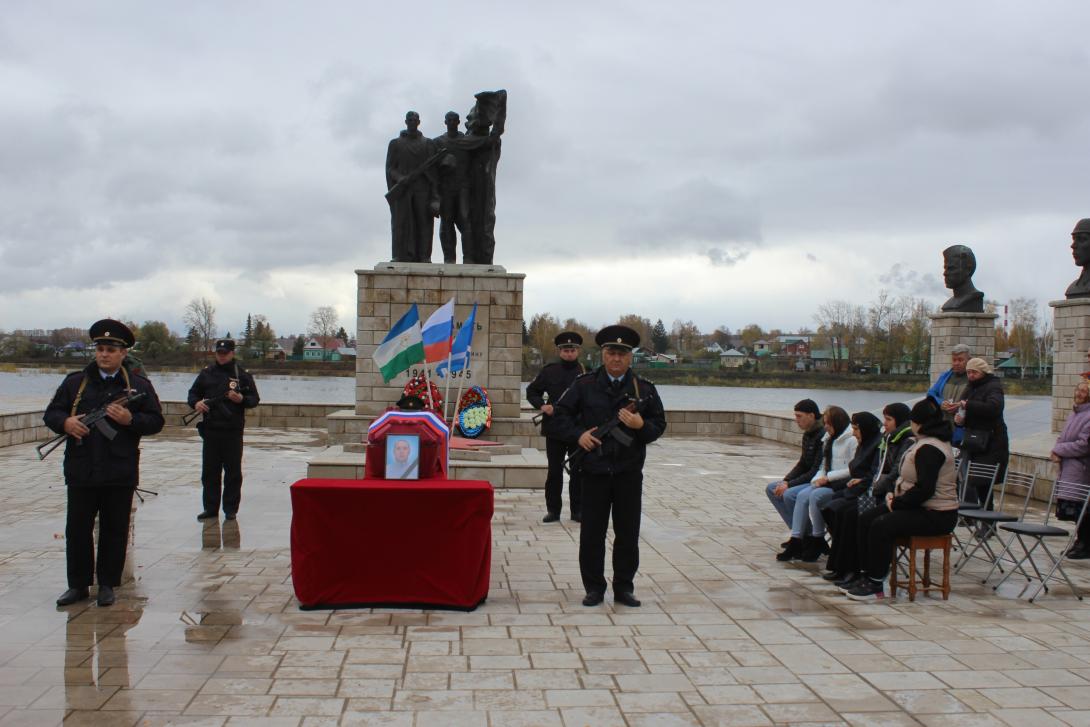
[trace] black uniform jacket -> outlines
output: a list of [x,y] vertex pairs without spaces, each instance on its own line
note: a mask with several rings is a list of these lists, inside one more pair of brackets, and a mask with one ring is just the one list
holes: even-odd
[[[234,360],[224,365],[211,364],[202,369],[190,389],[187,398],[188,405],[193,409],[199,400],[218,397],[217,401],[209,402],[209,412],[204,415],[202,428],[207,430],[226,431],[243,431],[245,424],[245,409],[256,407],[259,403],[259,395],[252,375],[240,368]],[[242,403],[236,403],[227,398],[226,393],[230,390],[232,382],[236,382],[237,389],[243,398]]]
[[[135,486],[138,475],[140,436],[157,434],[165,426],[160,402],[150,381],[142,375],[129,372],[131,388],[145,397],[128,405],[133,415],[131,424],[124,426],[107,417],[105,422],[118,433],[111,442],[97,427],[92,426],[90,433],[81,440],[67,437],[64,464],[65,483],[70,486]],[[75,414],[86,414],[113,400],[125,395],[125,380],[120,369],[110,381],[103,380],[96,363],[92,362],[82,371],[69,374],[59,387],[44,414],[44,422],[53,432],[64,433],[64,421],[70,416],[82,382],[87,379]]]
[[636,431],[619,424],[618,430],[633,437],[632,446],[626,447],[609,435],[605,436],[601,446],[587,453],[582,466],[582,471],[594,474],[607,474],[642,470],[645,459],[646,445],[658,439],[666,430],[666,418],[661,400],[653,383],[635,375],[630,368],[626,373],[619,391],[614,391],[604,367],[599,367],[596,371],[579,376],[555,404],[555,416],[550,428],[550,436],[575,444],[583,433],[615,419],[620,408],[632,400],[639,400],[638,410],[644,421],[644,426]]
[[[545,366],[535,378],[527,387],[526,396],[529,403],[536,409],[540,410],[543,405],[547,403],[555,405],[561,396],[584,371],[578,361],[560,361]],[[551,437],[550,426],[553,416],[543,415],[542,420],[542,433]]]

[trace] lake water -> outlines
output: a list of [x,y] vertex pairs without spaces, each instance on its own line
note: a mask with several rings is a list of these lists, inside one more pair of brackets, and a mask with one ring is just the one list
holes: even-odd
[[[922,397],[922,392],[888,392],[805,389],[661,385],[657,387],[668,410],[739,410],[789,413],[797,401],[804,398],[813,398],[821,408],[833,404],[844,407],[849,413],[864,410],[878,414],[886,404],[896,401],[910,403]],[[315,377],[260,375],[255,377],[262,400],[266,403],[310,403],[352,406],[354,399],[354,377]],[[64,377],[61,372],[45,372],[35,369],[20,369],[14,372],[0,372],[0,413],[43,409]],[[1006,398],[1005,417],[1012,437],[1023,437],[1049,432],[1051,399],[1045,396],[1011,396]],[[151,379],[161,399],[171,401],[184,401],[196,373],[152,373]]]

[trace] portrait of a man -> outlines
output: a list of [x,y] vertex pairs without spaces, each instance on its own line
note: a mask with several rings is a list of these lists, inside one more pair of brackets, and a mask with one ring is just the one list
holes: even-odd
[[419,437],[415,435],[391,435],[386,438],[386,479],[419,479]]

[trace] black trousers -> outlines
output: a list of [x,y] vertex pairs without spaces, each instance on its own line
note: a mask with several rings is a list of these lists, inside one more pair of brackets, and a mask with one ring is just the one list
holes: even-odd
[[[559,514],[562,510],[563,474],[563,463],[567,455],[575,451],[579,445],[570,445],[561,440],[546,437],[546,451],[548,463],[548,468],[545,489],[546,508],[548,512]],[[581,474],[576,471],[570,475],[569,484],[569,490],[570,508],[573,515],[581,513],[582,507],[582,493]]]
[[828,529],[832,536],[831,552],[827,561],[827,569],[841,573],[856,573],[859,569],[857,531],[859,511],[857,498],[850,499],[834,499],[823,512]]
[[634,577],[639,565],[638,545],[641,513],[643,475],[640,470],[609,475],[582,473],[582,518],[579,549],[579,564],[584,587],[587,592],[605,592],[607,584],[604,575],[605,543],[611,511],[614,531],[613,559],[613,592],[632,592],[634,588]]
[[[135,485],[119,486],[69,486],[67,490],[66,555],[68,588],[86,588],[92,584],[97,574],[97,584],[115,587],[120,585],[126,554],[132,502]],[[94,527],[96,515],[99,521],[99,533],[96,571]]]
[[224,513],[233,514],[238,511],[241,499],[243,435],[242,431],[220,431],[204,429],[202,433],[203,440],[202,459],[202,479],[204,512],[219,513],[221,501],[221,474],[222,476],[222,504]]
[[957,521],[957,510],[937,511],[922,509],[889,511],[883,504],[859,516],[859,562],[863,564],[866,575],[874,579],[884,579],[888,573],[893,555],[896,537],[912,535],[938,535],[952,533]]

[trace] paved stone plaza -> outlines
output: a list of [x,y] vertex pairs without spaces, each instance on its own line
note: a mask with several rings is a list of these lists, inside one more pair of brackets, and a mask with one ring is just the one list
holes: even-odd
[[[59,454],[39,463],[30,444],[0,450],[0,725],[247,725],[623,725],[627,726],[817,724],[889,725],[1090,724],[1090,605],[1076,601],[1064,587],[1029,605],[1014,586],[997,594],[968,575],[954,577],[953,597],[856,605],[814,575],[815,566],[778,564],[772,554],[786,535],[764,496],[764,484],[787,470],[796,452],[790,447],[745,437],[723,441],[664,439],[649,449],[638,592],[643,608],[582,607],[576,556],[578,529],[569,521],[543,526],[541,492],[497,491],[491,592],[487,603],[473,613],[398,610],[300,611],[293,596],[289,564],[290,483],[303,476],[306,460],[322,446],[317,430],[248,431],[242,508],[237,523],[197,523],[199,439],[176,429],[144,442],[142,485],[160,493],[136,509],[128,580],[111,609],[84,604],[58,610],[52,602],[64,588],[64,501]],[[1068,569],[1085,585],[1088,565],[1077,562]]]

